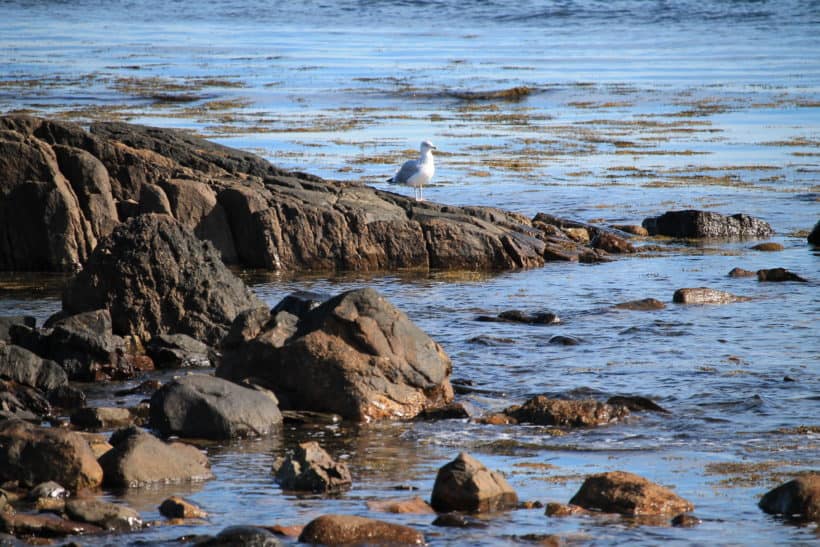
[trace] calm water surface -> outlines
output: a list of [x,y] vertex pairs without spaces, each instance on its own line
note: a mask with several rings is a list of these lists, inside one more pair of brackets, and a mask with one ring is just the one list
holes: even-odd
[[[820,297],[820,253],[807,247],[804,234],[820,217],[820,1],[661,2],[365,2],[77,2],[0,2],[0,112],[23,111],[85,122],[112,119],[189,129],[223,143],[257,152],[277,164],[340,180],[361,180],[392,191],[408,192],[383,182],[425,137],[439,145],[437,183],[424,194],[437,202],[499,206],[530,215],[542,211],[590,222],[639,224],[644,217],[686,207],[752,214],[771,223],[784,252],[758,253],[746,242],[712,242],[697,246],[671,242],[678,251],[627,258],[601,265],[551,264],[537,270],[499,274],[291,277],[245,272],[246,279],[269,305],[297,288],[332,293],[363,286],[375,286],[445,347],[454,362],[453,378],[474,383],[461,398],[483,412],[501,409],[537,393],[603,399],[615,394],[647,395],[673,414],[638,414],[623,424],[553,436],[540,427],[481,426],[460,421],[285,429],[280,437],[207,448],[218,480],[191,487],[108,494],[159,520],[156,506],[169,494],[184,493],[212,514],[208,522],[187,527],[160,527],[112,541],[169,541],[188,533],[213,533],[230,524],[301,524],[322,513],[341,512],[386,518],[366,510],[366,499],[430,495],[437,468],[464,449],[507,475],[522,499],[567,502],[588,473],[622,469],[669,486],[694,503],[702,524],[692,530],[632,523],[618,518],[547,519],[539,509],[493,515],[480,530],[436,529],[428,516],[386,516],[420,528],[432,544],[504,544],[550,533],[581,544],[803,544],[818,541],[817,526],[787,526],[756,508],[758,496],[796,472],[820,468]],[[314,437],[352,467],[356,487],[338,498],[299,498],[282,493],[271,479],[269,466],[288,446]],[[43,319],[59,309],[59,280],[46,278],[34,288],[6,275],[0,285],[0,313],[31,313]],[[687,307],[670,304],[675,288],[707,286],[752,298],[748,301],[724,306]],[[563,319],[560,325],[531,327],[475,322],[475,316],[509,309],[552,310]],[[765,284],[726,276],[734,266],[752,270],[782,266],[809,278],[809,283]],[[460,92],[497,90],[525,85],[533,92],[517,102],[463,100]],[[648,296],[668,303],[667,309],[652,312],[612,311],[612,304]],[[555,334],[574,336],[583,343],[568,347],[548,343]],[[111,395],[92,391],[97,402],[111,404]]]

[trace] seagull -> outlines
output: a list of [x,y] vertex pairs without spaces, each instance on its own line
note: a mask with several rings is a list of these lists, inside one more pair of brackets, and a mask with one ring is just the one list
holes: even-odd
[[416,160],[409,160],[405,162],[387,182],[405,184],[414,187],[414,192],[416,201],[423,201],[422,189],[423,185],[429,183],[432,179],[435,172],[434,159],[431,151],[437,149],[430,141],[426,140],[420,144],[420,157]]

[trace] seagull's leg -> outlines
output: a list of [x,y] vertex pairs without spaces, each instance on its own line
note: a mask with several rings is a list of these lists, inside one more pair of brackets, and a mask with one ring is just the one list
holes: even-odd
[[419,188],[419,201],[423,201],[423,185],[420,185]]

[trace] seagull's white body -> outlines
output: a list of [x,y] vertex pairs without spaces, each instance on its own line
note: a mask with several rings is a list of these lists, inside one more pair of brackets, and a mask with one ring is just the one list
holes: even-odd
[[423,201],[423,184],[429,184],[435,173],[435,169],[434,160],[432,152],[436,147],[429,141],[423,141],[420,146],[420,157],[416,160],[410,160],[406,161],[388,182],[405,184],[413,187],[416,201]]

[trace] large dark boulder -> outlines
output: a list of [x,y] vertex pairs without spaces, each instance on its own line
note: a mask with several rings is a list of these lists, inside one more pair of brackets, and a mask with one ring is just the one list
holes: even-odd
[[283,408],[337,413],[347,418],[364,421],[388,418],[412,418],[424,410],[445,405],[454,398],[449,376],[453,365],[441,347],[375,290],[367,288],[343,293],[298,316],[283,310],[267,321],[256,336],[243,342],[237,335],[237,346],[223,348],[223,361],[217,369],[217,375],[238,382],[248,379],[274,391]]
[[807,242],[815,246],[820,246],[820,220],[815,225],[812,230],[807,237]]
[[276,402],[271,394],[238,385],[226,380],[202,374],[193,374],[181,377],[163,386],[151,397],[150,414],[150,426],[162,434],[193,438],[224,439],[270,435],[277,430],[283,419]]
[[0,480],[4,481],[15,480],[29,486],[52,480],[73,491],[100,486],[103,479],[103,472],[88,444],[79,433],[59,429],[39,427],[19,420],[10,419],[0,422]]
[[820,473],[809,473],[782,484],[766,493],[759,502],[759,507],[767,513],[778,515],[797,520],[820,522]]
[[695,210],[668,211],[661,216],[648,218],[643,221],[643,227],[647,229],[651,235],[661,235],[682,238],[706,238],[729,239],[768,238],[774,233],[770,225],[764,221],[744,214],[736,214],[727,216],[714,212]]
[[156,333],[185,333],[213,345],[225,335],[230,324],[240,311],[260,304],[240,280],[224,265],[212,244],[200,240],[171,217],[163,215],[141,215],[119,225],[111,235],[99,244],[83,269],[67,286],[63,295],[63,307],[69,314],[103,308],[110,312],[115,334],[132,334],[146,340]]

